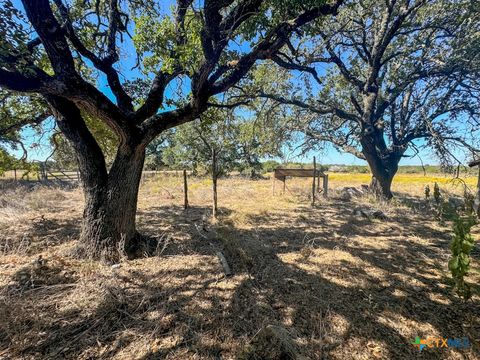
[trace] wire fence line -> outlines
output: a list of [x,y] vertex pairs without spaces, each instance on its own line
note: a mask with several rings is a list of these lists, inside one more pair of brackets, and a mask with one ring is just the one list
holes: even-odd
[[[64,169],[47,169],[41,168],[38,170],[16,169],[4,171],[0,176],[0,180],[21,181],[36,181],[40,182],[45,181],[72,182],[80,182],[80,174],[78,170]],[[173,176],[179,177],[183,176],[183,170],[146,170],[142,172],[142,181],[162,175]],[[187,170],[186,173],[191,176],[192,171]]]

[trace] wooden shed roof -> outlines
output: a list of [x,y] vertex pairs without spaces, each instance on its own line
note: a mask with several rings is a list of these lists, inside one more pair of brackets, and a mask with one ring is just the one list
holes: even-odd
[[468,167],[472,167],[480,165],[480,159],[475,160],[471,161],[468,165],[470,166]]
[[[275,168],[274,173],[275,177],[278,178],[287,176],[298,177],[313,177],[314,173],[314,169],[293,169],[279,168]],[[321,170],[317,169],[315,173],[315,176],[324,176],[324,174]]]

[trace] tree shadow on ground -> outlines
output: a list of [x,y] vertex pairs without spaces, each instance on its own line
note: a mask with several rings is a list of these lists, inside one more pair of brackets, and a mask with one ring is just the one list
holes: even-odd
[[[162,252],[162,255],[167,256],[179,254],[188,254],[192,253],[197,254],[208,255],[212,255],[212,247],[211,243],[214,239],[214,233],[208,233],[211,226],[211,207],[191,206],[186,210],[181,206],[173,205],[171,206],[159,206],[151,207],[146,210],[139,210],[137,214],[137,227],[141,233],[147,236],[155,237],[159,242],[158,246]],[[228,217],[233,211],[223,207],[218,208],[219,216]]]
[[[42,216],[34,219],[28,220],[28,225],[22,229],[21,237],[19,233],[10,234],[1,234],[0,253],[4,255],[13,254],[35,255],[44,252],[47,248],[52,249],[55,247],[70,243],[74,243],[78,239],[80,232],[81,219],[69,218],[47,218]],[[16,232],[20,231],[17,228]]]
[[43,181],[33,178],[29,180],[21,178],[20,175],[18,180],[4,179],[0,179],[0,189],[4,191],[11,190],[17,190],[21,188],[32,190],[39,187],[43,187],[56,189],[69,190],[79,187],[79,183],[75,181],[49,180]]
[[[224,208],[222,221],[213,226],[204,219],[207,208],[195,207],[185,212],[179,207],[155,207],[139,212],[139,230],[154,235],[168,233],[171,239],[160,256],[126,262],[117,268],[103,266],[86,271],[85,264],[80,264],[66,281],[51,276],[52,281],[28,288],[19,281],[21,274],[12,275],[12,284],[2,288],[1,293],[7,300],[0,305],[2,349],[8,349],[13,357],[68,358],[102,358],[185,359],[189,358],[214,359],[234,357],[256,336],[259,330],[270,324],[283,326],[297,343],[301,353],[312,359],[334,358],[445,359],[463,355],[473,358],[479,354],[478,344],[463,352],[450,349],[427,349],[420,353],[411,343],[415,336],[469,337],[472,342],[480,331],[478,301],[463,305],[453,294],[444,273],[449,236],[420,219],[397,218],[381,221],[358,218],[352,215],[352,203],[345,202],[332,205],[321,203],[316,208],[300,207],[287,217],[275,212],[253,216],[254,226],[237,226],[231,219],[229,210]],[[215,252],[218,248],[224,253],[235,274],[232,278],[225,278]],[[46,268],[62,268],[62,264],[46,264]],[[407,237],[413,233],[426,242]],[[28,267],[23,273],[33,273]]]
[[[266,227],[248,231],[231,228],[238,242],[244,244],[245,248],[252,249],[254,268],[247,269],[254,276],[237,289],[240,294],[261,294],[250,301],[251,307],[275,309],[291,309],[287,322],[299,333],[303,344],[307,338],[306,352],[315,358],[328,357],[332,344],[343,345],[351,339],[353,344],[342,356],[349,358],[361,348],[365,349],[373,339],[384,347],[381,357],[404,359],[419,356],[423,358],[445,358],[452,355],[437,349],[420,354],[410,343],[415,335],[423,337],[431,336],[462,337],[467,333],[472,341],[480,328],[478,317],[480,310],[479,304],[462,304],[451,291],[450,284],[444,273],[448,259],[449,235],[420,222],[405,219],[387,220],[387,229],[378,229],[379,222],[356,218],[351,215],[351,205],[346,204],[338,210],[342,225],[329,220],[327,227],[318,227],[312,230],[312,214],[321,209],[303,209],[299,225],[307,228],[298,231],[293,227],[279,229]],[[328,312],[333,312],[342,319],[346,319],[349,325],[338,339],[326,344],[322,339],[314,339],[315,323]],[[259,317],[259,311],[251,311],[252,316],[243,320],[246,325],[256,321],[255,329],[260,328],[273,319],[281,323],[287,321],[278,310]],[[319,262],[323,250],[330,250],[335,257],[334,249],[361,261],[346,260]],[[357,237],[372,237],[389,243],[388,247],[366,246],[359,241],[348,239],[353,235]],[[420,237],[432,239],[431,243],[419,243],[405,239],[399,229],[405,229]],[[412,336],[411,329],[392,325],[398,320],[417,328],[419,332]],[[271,244],[267,252],[262,252],[255,238]],[[301,251],[308,245],[320,256],[313,256]],[[234,253],[228,256],[233,261],[241,257]],[[271,302],[267,305],[259,305],[267,299]],[[241,299],[245,296],[235,295],[233,299]],[[258,219],[261,225],[269,220]],[[472,351],[478,354],[478,344]],[[310,232],[311,246],[307,239]]]

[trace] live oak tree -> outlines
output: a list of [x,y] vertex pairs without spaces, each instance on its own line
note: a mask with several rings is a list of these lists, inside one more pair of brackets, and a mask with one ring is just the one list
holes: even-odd
[[[52,114],[46,110],[44,104],[39,97],[33,97],[17,95],[13,96],[7,92],[0,89],[0,175],[9,170],[21,170],[24,172],[16,174],[19,177],[24,177],[29,173],[38,170],[38,165],[28,160],[28,148],[35,147],[36,143],[30,143],[28,147],[24,143],[21,130],[28,126],[32,134],[36,134],[40,137],[45,134],[41,123]],[[19,159],[8,153],[13,150],[19,151],[21,155]]]
[[237,136],[238,146],[238,159],[240,163],[239,170],[243,173],[248,174],[251,179],[258,178],[262,167],[261,159],[265,157],[271,157],[280,156],[280,150],[281,140],[274,131],[274,128],[261,126],[256,120],[240,123]]
[[192,170],[195,174],[207,174],[212,175],[212,152],[217,153],[217,176],[225,174],[237,167],[239,158],[236,138],[238,134],[239,129],[232,119],[232,112],[221,109],[214,108],[205,112],[196,120],[187,124],[182,125],[174,129],[168,140],[169,146],[162,150],[162,161],[171,168]]
[[217,186],[219,177],[238,167],[240,158],[240,149],[237,140],[239,137],[240,128],[231,110],[212,108],[201,114],[199,119],[189,123],[177,127],[170,139],[170,146],[163,151],[163,161],[170,166],[183,169],[192,169],[195,173],[203,171],[210,175],[212,180],[212,214],[214,218],[218,215],[218,205]]
[[4,175],[5,171],[21,167],[21,162],[11,155],[3,148],[0,145],[0,175]]
[[[42,122],[52,115],[45,107],[45,103],[37,96],[29,96],[13,95],[6,91],[0,89],[0,145],[7,147],[19,147],[24,148],[20,130],[26,126],[28,126],[40,131]],[[24,158],[27,152],[25,148]]]
[[431,147],[444,160],[456,155],[451,146],[460,145],[476,151],[464,135],[478,127],[478,73],[479,65],[478,42],[480,19],[477,2],[466,1],[422,0],[390,0],[384,1],[364,0],[346,2],[335,20],[326,19],[320,28],[310,28],[310,35],[297,42],[289,42],[286,48],[270,58],[282,68],[299,72],[305,81],[298,92],[299,81],[281,93],[266,89],[261,85],[257,87],[257,94],[305,110],[296,127],[307,135],[307,144],[329,141],[340,149],[367,161],[372,173],[372,189],[382,197],[392,198],[391,184],[401,159],[409,148],[417,152],[415,141],[423,139],[420,144]]
[[[232,171],[237,171],[250,175],[253,179],[257,176],[262,167],[261,159],[271,157],[279,157],[281,153],[281,148],[284,138],[282,134],[284,120],[278,104],[274,104],[269,100],[257,100],[246,103],[234,110],[230,108],[214,108],[202,114],[199,120],[181,126],[171,131],[170,135],[161,142],[158,150],[152,151],[152,156],[156,151],[161,158],[161,163],[175,169],[191,169],[195,174],[206,173],[212,175],[213,180]],[[214,156],[217,164],[212,164]]]
[[[81,240],[86,256],[115,260],[118,256],[117,247],[123,238],[127,252],[139,245],[135,224],[138,190],[147,145],[165,130],[193,120],[210,107],[213,98],[227,91],[243,77],[258,60],[268,59],[278,52],[297,29],[323,16],[335,13],[342,1],[291,1],[231,0],[194,2],[190,0],[178,0],[172,12],[159,2],[108,0],[102,1],[22,0],[23,9],[16,8],[9,0],[3,0],[0,9],[0,85],[2,89],[17,93],[40,95],[55,116],[58,126],[75,150],[85,194],[85,204]],[[84,113],[99,119],[109,127],[118,139],[116,155],[111,167],[107,170],[104,154],[85,122]],[[141,99],[132,99],[132,90],[138,78],[150,84]],[[131,79],[123,76],[133,65],[134,69]],[[136,61],[132,61],[128,54],[137,54]],[[176,96],[176,106],[170,101]]]
[[[239,170],[249,174],[250,178],[257,178],[262,168],[261,160],[269,158],[277,158],[282,156],[282,148],[288,140],[290,133],[288,129],[285,125],[289,120],[289,115],[283,104],[279,104],[269,99],[252,99],[248,104],[236,112],[238,130],[235,139],[238,149]],[[257,70],[252,73],[258,76]]]
[[156,138],[147,146],[146,151],[146,156],[144,169],[148,170],[159,170],[166,165],[164,158],[164,153],[171,145],[171,141],[173,133],[173,129],[168,130],[170,131],[166,131]]

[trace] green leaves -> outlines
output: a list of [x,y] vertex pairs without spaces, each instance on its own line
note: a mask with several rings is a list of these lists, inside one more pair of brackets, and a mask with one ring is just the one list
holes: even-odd
[[16,9],[10,0],[0,0],[0,55],[9,55],[4,51],[11,50],[12,46],[18,46],[25,43],[25,42],[28,37],[20,21],[23,17],[20,11]]
[[4,149],[0,147],[0,175],[3,175],[5,171],[15,168],[18,161],[17,159],[7,153]]
[[249,41],[254,41],[259,39],[258,34],[267,31],[280,23],[286,19],[295,17],[295,15],[310,9],[321,6],[331,1],[326,0],[269,0],[263,2],[258,12],[243,23],[238,31],[241,37]]
[[176,40],[178,36],[174,21],[171,17],[165,16],[159,20],[148,15],[141,15],[135,18],[135,32],[133,37],[133,41],[138,53],[142,54],[146,54],[143,58],[143,64],[147,72],[155,72],[159,70],[172,74],[176,67],[185,69],[188,74],[193,74],[198,68],[202,60],[201,35],[201,21],[193,12],[189,10],[186,15],[184,32],[180,34],[185,40],[178,43]]
[[472,215],[465,217],[459,217],[458,215],[454,221],[453,231],[454,230],[453,240],[450,245],[450,249],[452,253],[452,257],[448,263],[448,267],[451,273],[455,283],[455,287],[457,292],[464,300],[468,300],[472,294],[471,286],[463,279],[467,276],[470,269],[470,254],[475,244],[475,241],[470,233],[471,228],[476,224],[476,218]]
[[230,111],[222,109],[210,109],[200,117],[201,119],[181,126],[177,128],[171,138],[171,146],[167,148],[163,151],[163,160],[166,164],[176,168],[189,168],[196,172],[211,171],[212,150],[217,154],[217,161],[218,167],[221,173],[231,170],[235,166],[237,158],[237,150],[235,140],[235,136],[238,130],[233,121],[232,115]]
[[0,66],[12,69],[12,59],[15,59],[15,70],[25,72],[28,67],[23,55],[27,53],[27,46],[28,34],[23,25],[23,17],[20,11],[16,9],[10,0],[0,0]]
[[0,143],[8,143],[10,146],[21,141],[20,130],[23,126],[30,125],[35,127],[48,117],[49,111],[43,99],[36,95],[26,96],[12,93],[4,90],[0,90]]
[[457,270],[459,266],[458,260],[458,256],[453,256],[451,260],[448,263],[448,268],[453,272],[457,271]]
[[4,149],[0,145],[0,175],[3,175],[5,171],[16,169],[21,169],[26,171],[24,175],[33,170],[37,170],[38,166],[37,164],[29,162],[23,159],[17,159],[11,155]]

